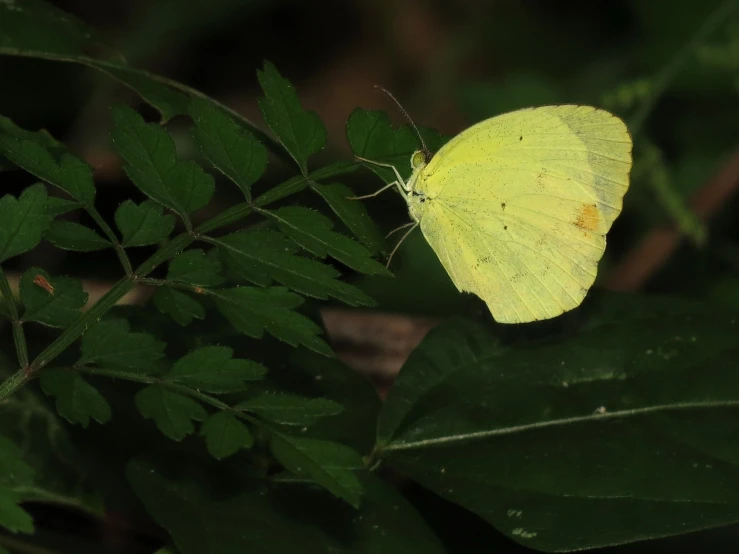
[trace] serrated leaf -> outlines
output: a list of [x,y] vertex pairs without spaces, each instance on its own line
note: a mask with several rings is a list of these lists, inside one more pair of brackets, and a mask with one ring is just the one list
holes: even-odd
[[262,380],[267,371],[265,367],[255,362],[249,360],[232,358],[234,352],[231,348],[223,346],[204,346],[194,350],[179,359],[164,377],[168,381],[176,382],[183,385],[213,393],[239,392],[245,389],[244,381]]
[[116,209],[115,218],[116,224],[122,235],[121,244],[125,247],[150,245],[155,244],[167,238],[174,228],[175,220],[171,214],[164,214],[162,206],[148,199],[137,206],[132,200],[127,200]]
[[46,210],[50,219],[73,211],[82,207],[82,204],[74,200],[52,196],[47,197],[47,206]]
[[270,443],[271,450],[277,461],[289,471],[297,476],[309,478],[335,495],[356,508],[360,505],[362,494],[362,487],[354,471],[363,467],[362,458],[356,451],[342,444],[326,441],[291,437],[281,434],[273,434]]
[[208,416],[207,412],[199,403],[188,397],[155,385],[151,385],[143,389],[136,394],[135,401],[137,408],[143,417],[154,420],[160,431],[172,440],[179,441],[196,431],[192,421],[204,421]]
[[94,251],[112,247],[111,243],[91,229],[85,226],[75,222],[65,221],[52,221],[51,225],[44,234],[44,238],[60,248],[67,250],[85,252]]
[[274,231],[240,231],[213,241],[219,248],[224,264],[234,275],[262,286],[269,286],[274,280],[300,293],[322,299],[332,297],[351,305],[374,306],[374,300],[357,288],[337,280],[340,275],[338,271],[322,263],[295,255],[298,249],[294,242]]
[[[410,126],[393,127],[385,111],[357,109],[353,111],[348,119],[346,128],[348,140],[353,152],[358,156],[374,161],[394,166],[405,180],[409,178],[412,171],[410,161],[414,152],[421,149],[421,144],[414,130]],[[443,136],[431,129],[419,127],[420,132],[429,150],[433,153],[446,143],[450,137]],[[397,180],[392,169],[369,163],[363,164],[387,183]]]
[[240,402],[234,409],[252,412],[267,420],[286,425],[311,425],[322,418],[339,414],[343,411],[343,406],[337,402],[324,398],[310,398],[284,393],[266,394]]
[[343,183],[337,183],[323,184],[317,183],[311,188],[322,197],[339,218],[369,250],[372,255],[377,255],[383,252],[385,247],[385,241],[382,234],[377,226],[369,216],[364,203],[350,198],[357,195]]
[[24,190],[18,199],[9,194],[0,198],[0,262],[30,250],[39,244],[43,233],[47,229],[50,219],[47,213],[47,195],[45,187],[39,183]]
[[247,427],[232,414],[224,411],[213,414],[209,417],[201,427],[200,434],[205,437],[208,450],[215,458],[220,460],[232,455],[242,449],[247,449],[252,447],[254,443],[254,437]]
[[81,314],[80,310],[87,304],[88,294],[82,289],[82,285],[79,280],[67,277],[52,277],[45,271],[39,268],[30,268],[23,275],[19,284],[19,291],[20,299],[25,308],[22,318],[25,321],[33,321],[54,327],[65,327],[69,325]]
[[314,351],[327,356],[333,356],[333,353],[326,343],[317,336],[321,331],[320,327],[304,316],[292,310],[303,304],[303,298],[281,287],[271,287],[265,289],[243,286],[229,289],[221,289],[215,297],[217,307],[236,329],[253,338],[261,338],[265,330],[277,338],[293,346],[301,344]]
[[19,493],[11,489],[0,486],[0,526],[5,528],[14,533],[20,532],[29,534],[34,532],[33,518],[20,506],[23,497]]
[[40,376],[41,387],[45,394],[56,398],[56,408],[59,414],[72,423],[79,423],[83,428],[88,428],[91,418],[103,425],[111,420],[111,409],[109,404],[99,392],[79,375],[69,371],[53,370],[45,369]]
[[390,275],[389,271],[383,265],[372,259],[369,251],[362,245],[332,230],[333,224],[330,219],[313,210],[304,207],[290,206],[266,213],[271,217],[285,234],[305,249],[322,258],[330,256],[359,272],[372,275]]
[[157,361],[161,359],[164,355],[165,344],[148,333],[130,332],[128,321],[120,319],[101,320],[90,328],[82,337],[82,355],[76,365],[94,364],[106,368],[113,368],[142,373],[151,373],[156,371],[158,367]]
[[310,156],[318,152],[326,145],[326,128],[318,115],[312,111],[307,111],[302,108],[296,92],[290,82],[282,77],[272,63],[265,62],[264,69],[257,72],[259,83],[266,97],[259,100],[259,106],[265,120],[276,137],[297,163],[303,174],[307,174],[307,161]]
[[116,105],[112,110],[114,125],[111,135],[115,147],[127,163],[125,171],[134,184],[153,200],[171,209],[186,219],[188,214],[207,205],[213,194],[215,185],[212,177],[191,161],[183,162],[178,160],[174,142],[167,132],[158,124],[146,123],[137,112],[126,106]]
[[251,200],[250,188],[265,171],[267,163],[267,152],[260,142],[245,128],[237,123],[213,102],[202,98],[193,97],[190,108],[190,113],[195,124],[193,135],[201,150],[211,163],[233,181],[242,191],[247,200]]
[[168,314],[174,321],[183,326],[189,325],[194,318],[201,320],[205,318],[205,309],[199,302],[187,294],[167,286],[164,286],[157,289],[153,297],[153,301],[156,308],[162,313]]
[[200,249],[191,249],[180,254],[170,262],[167,277],[168,280],[186,283],[191,285],[207,287],[219,285],[225,280],[221,273],[221,263],[216,256],[210,255],[206,255],[204,251]]

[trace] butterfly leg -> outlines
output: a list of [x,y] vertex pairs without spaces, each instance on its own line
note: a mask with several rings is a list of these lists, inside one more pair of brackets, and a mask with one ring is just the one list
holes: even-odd
[[355,155],[355,159],[374,165],[388,168],[392,169],[395,175],[397,182],[393,184],[395,184],[405,192],[409,192],[410,190],[406,182],[399,173],[397,169],[394,165],[375,161]]
[[415,225],[418,223],[414,221],[410,221],[412,222],[407,223],[396,228],[389,232],[385,237],[386,239],[397,232],[410,226]]
[[397,182],[393,182],[381,188],[373,193],[367,195],[359,196],[347,197],[347,199],[352,200],[361,200],[370,198],[374,197],[378,195],[382,192],[390,188],[397,186]]
[[419,224],[417,221],[412,223],[412,227],[408,230],[398,242],[393,249],[390,255],[386,264],[388,268],[394,255],[400,246],[409,235]]

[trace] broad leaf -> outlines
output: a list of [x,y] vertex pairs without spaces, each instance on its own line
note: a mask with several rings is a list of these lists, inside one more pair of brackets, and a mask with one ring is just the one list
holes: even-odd
[[331,183],[329,184],[315,184],[311,188],[322,197],[334,212],[368,250],[374,255],[380,254],[384,250],[385,241],[378,227],[369,216],[363,202],[358,200],[354,200],[350,198],[357,195],[343,183]]
[[272,63],[265,62],[264,69],[257,72],[260,85],[266,97],[259,100],[259,106],[265,120],[275,136],[296,162],[303,174],[307,174],[307,161],[310,156],[318,152],[326,145],[326,129],[319,116],[314,111],[307,111],[302,108],[296,92],[290,82],[282,77]]
[[323,398],[307,398],[291,394],[279,393],[277,394],[264,394],[239,403],[235,408],[244,411],[252,412],[269,421],[289,425],[310,425],[322,418],[339,414],[343,411],[343,406],[337,402]]
[[85,226],[75,222],[65,221],[53,221],[50,227],[44,234],[44,238],[60,248],[67,250],[85,252],[99,250],[112,247],[111,243],[91,229]]
[[[377,162],[394,166],[406,181],[411,175],[411,166],[410,161],[414,152],[421,149],[421,144],[414,130],[406,125],[397,128],[393,127],[385,111],[366,110],[358,108],[351,113],[346,127],[348,140],[355,155]],[[432,153],[439,149],[449,138],[440,135],[434,130],[420,127],[419,130],[427,146]],[[366,167],[378,175],[387,183],[397,180],[392,169],[365,162]]]
[[167,286],[164,286],[157,289],[153,297],[153,301],[156,308],[162,313],[168,314],[174,321],[183,326],[189,325],[193,319],[199,319],[201,320],[205,318],[205,309],[199,302],[187,294]]
[[193,134],[203,153],[213,165],[233,181],[242,191],[247,200],[251,199],[250,187],[264,173],[267,163],[267,152],[260,142],[246,129],[237,123],[214,103],[206,99],[194,97],[191,102],[190,113],[195,123]]
[[217,257],[212,255],[206,255],[204,251],[199,249],[192,249],[181,253],[170,262],[167,277],[168,280],[180,282],[196,286],[201,286],[206,287],[218,285],[224,281],[221,271],[221,264]]
[[216,459],[223,459],[234,454],[242,449],[247,449],[252,447],[254,443],[254,438],[248,428],[232,414],[224,411],[213,414],[209,417],[201,427],[200,434],[205,437],[208,450]]
[[264,213],[275,221],[281,230],[293,240],[305,249],[322,258],[330,256],[359,272],[372,275],[390,275],[389,271],[381,264],[371,258],[371,253],[362,245],[332,230],[333,226],[331,220],[315,211],[304,207],[291,206]]
[[321,328],[303,315],[293,311],[303,303],[303,298],[281,287],[272,287],[265,289],[243,286],[218,291],[216,298],[217,307],[236,329],[253,338],[261,338],[265,330],[277,338],[294,346],[301,344],[314,351],[332,357],[332,351],[325,342],[318,337],[321,332]]
[[255,480],[249,481],[236,492],[228,495],[211,490],[202,474],[195,479],[171,479],[172,471],[162,471],[141,461],[128,464],[126,473],[132,487],[154,519],[167,530],[181,554],[243,554],[252,552],[262,554],[365,554],[382,552],[409,554],[444,554],[444,549],[428,526],[405,498],[391,486],[370,474],[362,478],[367,491],[361,507],[358,511],[322,492],[301,483],[277,484],[271,485]]
[[31,484],[34,478],[34,470],[22,460],[23,453],[21,449],[5,437],[0,436],[0,527],[4,527],[14,533],[20,532],[33,533],[33,521],[29,514],[20,507],[23,497],[18,491],[18,487]]
[[47,213],[51,219],[52,218],[62,215],[80,208],[83,206],[80,203],[76,201],[54,196],[49,196],[47,199]]
[[158,362],[164,355],[165,344],[148,333],[142,333],[130,332],[128,321],[120,319],[102,320],[93,326],[82,336],[82,357],[78,360],[77,365],[94,364],[104,368],[112,368],[142,373],[151,373],[156,371],[158,367]]
[[272,285],[273,279],[295,291],[321,299],[332,297],[351,305],[373,305],[374,301],[357,288],[337,280],[340,275],[338,271],[322,263],[295,255],[298,248],[293,241],[276,232],[265,231],[240,231],[213,241],[218,245],[224,263],[231,272],[242,279],[264,286]]
[[178,160],[174,142],[168,133],[158,124],[146,123],[137,112],[126,106],[116,105],[112,111],[114,126],[111,135],[115,147],[127,163],[125,167],[126,173],[138,188],[153,200],[171,209],[186,219],[188,214],[205,206],[210,201],[215,187],[213,178],[193,162],[183,162]]
[[161,432],[172,440],[179,441],[196,431],[192,421],[204,421],[208,415],[205,409],[196,401],[188,397],[159,386],[153,385],[143,389],[136,394],[135,401],[138,410],[146,419],[153,419]]
[[34,533],[33,519],[20,505],[23,499],[21,494],[14,490],[0,485],[0,526],[14,533]]
[[88,294],[83,289],[80,280],[67,277],[52,277],[44,270],[37,268],[31,268],[24,273],[20,281],[19,288],[20,299],[25,308],[22,318],[25,321],[33,321],[54,327],[65,327],[69,325],[81,314],[80,310],[87,304]]
[[299,438],[273,432],[270,443],[271,450],[276,459],[289,471],[297,476],[312,480],[357,509],[360,504],[363,492],[362,487],[356,474],[356,470],[363,468],[362,458],[356,451],[342,444],[320,440]]
[[0,198],[0,262],[28,251],[38,245],[44,232],[48,226],[50,219],[47,213],[47,195],[45,187],[39,183],[24,190],[18,199],[10,195],[6,195]]
[[168,381],[175,382],[193,388],[213,393],[239,392],[245,389],[244,381],[262,380],[267,371],[265,367],[255,362],[249,360],[232,358],[234,352],[231,348],[223,346],[204,346],[194,350],[179,359],[164,377]]
[[670,535],[739,521],[739,503],[734,493],[739,487],[739,450],[736,438],[739,433],[739,376],[736,315],[699,310],[650,314],[644,307],[616,307],[610,316],[573,334],[534,344],[506,348],[499,346],[489,328],[466,322],[454,322],[433,330],[405,364],[382,409],[378,430],[378,452],[389,464],[436,493],[475,512],[515,540],[533,548],[550,551],[577,550]]
[[40,376],[40,383],[44,393],[55,398],[57,411],[63,417],[72,423],[77,423],[86,428],[92,419],[102,424],[107,423],[111,418],[111,409],[109,404],[99,392],[79,375],[71,371],[51,370],[45,369]]
[[163,213],[163,208],[158,204],[150,200],[146,200],[137,206],[133,201],[127,200],[116,209],[115,218],[116,224],[123,237],[121,243],[124,247],[141,246],[155,244],[167,238],[174,228],[175,220],[172,215]]

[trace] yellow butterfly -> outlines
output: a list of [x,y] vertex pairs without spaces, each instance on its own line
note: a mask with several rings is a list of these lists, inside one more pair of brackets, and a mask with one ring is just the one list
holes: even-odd
[[461,132],[431,157],[425,146],[411,156],[412,176],[405,182],[395,167],[360,158],[364,161],[393,168],[397,180],[371,195],[396,186],[406,200],[412,221],[407,235],[418,226],[458,289],[476,294],[485,301],[496,321],[503,323],[523,323],[555,317],[580,305],[595,280],[598,263],[604,253],[607,233],[622,208],[622,200],[628,188],[633,144],[625,122],[607,111],[580,105],[556,105],[523,109],[487,119]]

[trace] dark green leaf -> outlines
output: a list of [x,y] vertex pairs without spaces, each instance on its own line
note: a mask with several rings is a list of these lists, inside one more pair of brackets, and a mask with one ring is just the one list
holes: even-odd
[[63,417],[72,423],[78,423],[83,427],[88,427],[91,418],[102,424],[107,423],[111,418],[111,408],[103,396],[92,386],[79,375],[69,371],[53,370],[45,369],[40,376],[40,383],[44,393],[55,398],[57,411]]
[[273,433],[270,444],[272,452],[276,459],[289,471],[297,476],[312,480],[351,505],[358,509],[362,496],[362,487],[354,471],[363,467],[362,459],[356,451],[342,444],[326,441],[291,437],[286,435]]
[[78,223],[67,221],[53,221],[48,230],[44,233],[44,237],[58,247],[66,250],[86,252],[99,250],[112,247],[111,243],[91,229]]
[[194,97],[191,102],[190,113],[195,123],[194,136],[202,151],[211,163],[239,186],[247,200],[251,199],[250,187],[264,173],[267,163],[267,152],[260,142],[246,129],[237,123],[219,107],[211,101],[202,98]]
[[30,250],[40,243],[43,232],[47,229],[50,219],[47,213],[47,195],[44,185],[37,184],[25,189],[18,199],[9,194],[0,198],[0,262]]
[[235,493],[227,496],[212,491],[201,474],[195,479],[172,480],[173,471],[161,471],[141,461],[128,464],[126,473],[132,487],[154,519],[168,531],[181,554],[365,554],[385,552],[395,554],[443,554],[444,549],[429,527],[402,494],[379,478],[367,475],[362,478],[366,493],[359,511],[314,488],[301,483],[267,485],[257,480],[250,481]]
[[216,298],[217,307],[236,329],[251,337],[261,338],[265,330],[277,338],[294,346],[301,344],[314,351],[332,357],[332,351],[325,342],[318,337],[322,329],[309,319],[293,310],[303,303],[303,298],[281,287],[272,287],[265,289],[243,286],[218,291]]
[[196,431],[192,421],[204,421],[208,415],[207,411],[197,402],[188,397],[158,386],[152,385],[143,389],[136,394],[135,401],[138,410],[145,418],[154,420],[160,431],[172,440],[179,441]]
[[223,282],[224,278],[221,274],[221,263],[216,256],[206,256],[203,250],[197,249],[192,249],[181,253],[170,262],[167,277],[168,280],[186,283],[191,285],[208,287],[217,285]]
[[11,487],[23,485],[27,485],[33,482],[35,473],[32,467],[27,464],[23,459],[23,452],[20,448],[7,438],[0,436],[0,485]]
[[249,360],[232,358],[234,352],[231,348],[223,346],[204,346],[194,350],[179,359],[165,376],[166,380],[176,382],[200,390],[215,393],[237,392],[245,389],[244,381],[262,380],[267,371],[265,367],[255,362]]
[[167,238],[174,228],[175,220],[172,215],[163,213],[163,208],[158,204],[150,200],[146,200],[138,206],[132,200],[127,200],[116,209],[115,218],[116,224],[123,237],[121,244],[125,247],[150,245],[155,244]]
[[81,208],[82,206],[79,202],[63,198],[52,196],[47,197],[47,213],[50,219],[77,209]]
[[330,256],[352,268],[362,273],[374,275],[390,275],[389,271],[381,264],[371,258],[371,254],[365,247],[346,237],[331,230],[333,226],[331,220],[315,211],[304,207],[291,206],[278,209],[274,211],[265,213],[274,219],[280,229],[293,240],[305,249],[322,258]]
[[88,294],[82,290],[81,281],[67,277],[52,277],[44,270],[37,268],[31,268],[25,272],[20,281],[19,288],[20,300],[25,307],[25,311],[22,318],[25,321],[34,321],[54,327],[65,327],[69,325],[81,314],[80,310],[87,304]]
[[[374,161],[394,166],[406,181],[411,175],[411,166],[410,161],[414,152],[421,149],[421,145],[415,131],[407,125],[394,129],[385,111],[366,110],[358,108],[352,112],[347,123],[347,137],[353,152],[358,156]],[[426,128],[418,127],[428,147],[432,153],[439,149],[449,138],[439,135],[436,131]],[[388,183],[396,180],[394,172],[389,168],[366,163],[366,167],[370,169]]]
[[330,184],[315,184],[311,188],[321,196],[340,219],[369,250],[373,255],[377,255],[384,251],[385,241],[379,229],[369,216],[363,202],[349,199],[357,195],[343,183],[332,183]]
[[200,433],[205,437],[208,450],[216,459],[223,459],[234,454],[240,450],[245,448],[247,449],[252,447],[254,443],[254,439],[248,428],[232,414],[223,411],[214,414],[209,417],[202,426]]
[[20,532],[29,534],[34,532],[33,519],[20,505],[22,498],[21,494],[13,490],[0,485],[0,526],[5,528],[14,533]]
[[336,279],[340,274],[334,269],[319,262],[294,255],[298,248],[294,243],[277,232],[265,231],[238,232],[218,239],[214,242],[219,245],[222,259],[231,272],[241,278],[263,286],[272,285],[273,279],[295,291],[318,298],[325,299],[330,296],[351,305],[374,305],[373,300],[358,289]]
[[93,364],[106,368],[112,368],[126,370],[138,373],[151,373],[157,370],[158,362],[164,355],[165,344],[149,334],[130,332],[128,322],[121,319],[102,320],[93,326],[82,336],[82,355],[77,365]]
[[139,114],[127,106],[117,105],[112,110],[114,125],[111,135],[115,147],[127,163],[125,167],[126,172],[135,185],[152,199],[176,212],[184,218],[190,213],[204,207],[210,200],[214,191],[214,179],[195,163],[178,161],[174,142],[167,132],[157,124],[145,123]]
[[735,439],[739,431],[739,376],[736,315],[700,310],[671,314],[650,314],[632,303],[632,308],[617,307],[612,317],[573,334],[527,346],[501,348],[487,328],[465,322],[454,322],[433,331],[410,357],[383,406],[378,428],[378,454],[397,469],[443,497],[472,510],[514,539],[530,547],[550,551],[577,550],[670,535],[739,521],[739,504],[733,491],[739,487],[739,450]]
[[154,304],[161,313],[165,313],[171,316],[174,321],[183,326],[189,325],[192,322],[193,318],[201,320],[205,318],[205,309],[199,302],[187,294],[167,286],[164,286],[157,289],[153,297]]
[[239,410],[252,412],[267,420],[286,425],[311,425],[321,418],[338,414],[343,411],[343,406],[337,402],[323,398],[308,398],[290,394],[281,393],[279,394],[265,394],[239,403],[235,408]]
[[264,70],[257,72],[260,85],[266,97],[259,100],[259,106],[265,120],[276,137],[297,163],[303,174],[307,174],[307,161],[310,156],[318,152],[326,145],[326,129],[320,118],[315,112],[304,110],[301,106],[296,92],[290,82],[282,77],[273,64],[265,61]]

